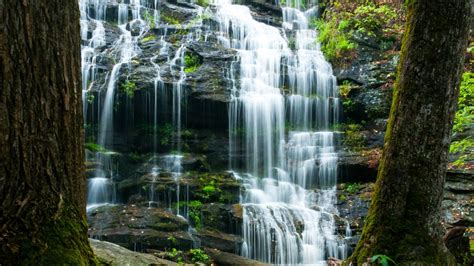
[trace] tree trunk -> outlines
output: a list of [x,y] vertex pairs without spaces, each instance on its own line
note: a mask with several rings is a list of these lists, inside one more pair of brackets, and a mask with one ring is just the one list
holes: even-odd
[[59,1],[39,0],[31,1],[9,0],[0,0],[0,141],[0,200],[1,204],[0,217],[0,262],[5,265],[19,264],[54,265],[60,264],[81,265],[92,263],[93,254],[87,239],[87,225],[85,217],[85,185],[83,139],[83,129],[80,80],[80,41],[79,10],[77,1]]
[[409,4],[409,15],[403,44],[391,111],[385,139],[384,151],[379,169],[375,192],[361,238],[350,261],[362,264],[367,258],[377,254],[386,254],[400,264],[408,264],[413,263],[439,265],[447,265],[448,256],[442,240],[443,231],[441,225],[441,207],[452,124],[455,112],[463,61],[468,38],[470,11],[469,0],[411,0]]

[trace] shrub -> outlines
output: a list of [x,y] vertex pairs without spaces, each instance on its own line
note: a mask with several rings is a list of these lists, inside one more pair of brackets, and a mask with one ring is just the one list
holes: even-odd
[[185,73],[190,73],[196,71],[200,65],[200,61],[198,56],[194,54],[186,53],[184,59],[184,63],[185,67],[184,70]]
[[315,20],[315,25],[319,32],[318,40],[321,44],[321,49],[324,54],[328,60],[333,60],[347,56],[358,46],[353,42],[351,40],[351,31],[346,30],[348,25],[348,21],[344,20],[338,21],[338,18],[334,16],[330,20],[326,21],[322,19]]
[[135,83],[128,80],[127,80],[121,85],[121,89],[129,98],[133,98],[134,94],[134,93],[137,89],[137,87]]
[[350,150],[355,151],[361,151],[365,146],[367,140],[366,139],[365,135],[361,133],[362,126],[358,124],[349,124],[344,126],[344,138],[342,142],[343,142],[344,146]]
[[462,132],[473,126],[474,120],[474,73],[470,72],[467,72],[463,74],[461,83],[460,87],[460,91],[458,101],[458,110],[455,117],[453,128],[453,132]]
[[202,202],[195,200],[192,201],[188,203],[189,213],[188,212],[189,218],[190,218],[194,225],[194,227],[199,229],[201,226],[201,216]]
[[192,262],[196,263],[199,262],[208,264],[210,261],[209,256],[201,249],[191,249],[190,252],[192,256]]

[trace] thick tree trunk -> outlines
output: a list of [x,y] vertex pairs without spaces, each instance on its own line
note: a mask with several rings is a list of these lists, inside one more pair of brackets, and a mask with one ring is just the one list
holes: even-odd
[[0,200],[1,204],[0,217],[0,265],[18,264],[55,265],[59,264],[82,265],[91,263],[93,256],[87,237],[87,224],[85,218],[85,184],[83,144],[83,129],[80,80],[80,43],[79,10],[77,1],[61,1],[39,0],[31,1],[9,0],[0,0],[0,141]]
[[361,264],[374,254],[385,254],[402,264],[419,263],[438,265],[446,265],[448,257],[442,241],[443,232],[440,222],[441,207],[452,123],[455,112],[464,55],[466,50],[469,27],[470,9],[469,0],[413,0],[409,5],[409,16],[403,45],[392,107],[385,139],[385,144],[376,185],[376,190],[360,240],[353,255],[349,260]]

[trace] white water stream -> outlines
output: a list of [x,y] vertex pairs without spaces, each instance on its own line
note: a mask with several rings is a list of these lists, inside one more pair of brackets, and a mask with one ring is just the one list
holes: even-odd
[[[294,7],[283,7],[284,29],[294,33],[295,51],[290,50],[286,36],[276,28],[254,20],[248,7],[239,5],[232,5],[231,1],[216,0],[217,9],[215,17],[219,22],[220,40],[223,45],[237,50],[239,54],[240,72],[239,88],[233,89],[229,113],[230,151],[245,150],[246,156],[243,178],[246,192],[243,197],[243,236],[242,255],[268,263],[290,265],[300,264],[325,265],[328,257],[342,258],[347,255],[344,239],[335,235],[336,196],[337,156],[334,143],[334,133],[328,130],[338,117],[338,91],[331,67],[325,60],[316,42],[317,32],[308,28],[308,20],[316,11],[314,7],[304,12]],[[286,100],[282,92],[283,84],[290,88]],[[234,132],[244,132],[240,136]]]
[[[326,62],[316,41],[317,33],[309,27],[308,22],[317,12],[315,0],[303,6],[302,1],[289,1],[294,5],[282,7],[283,19],[283,30],[255,20],[247,6],[233,5],[231,0],[214,0],[215,9],[214,19],[218,21],[218,32],[205,32],[204,39],[215,33],[222,45],[238,51],[238,61],[231,66],[238,66],[238,79],[234,78],[229,112],[230,152],[231,158],[236,152],[245,151],[244,167],[231,166],[244,181],[245,192],[242,197],[243,215],[242,233],[244,241],[240,251],[243,256],[274,264],[294,265],[298,264],[325,265],[328,257],[344,258],[347,252],[343,237],[335,234],[336,194],[337,154],[332,126],[337,122],[339,101],[336,83],[330,64]],[[140,16],[141,0],[131,0],[129,4],[118,3],[117,23],[120,30],[120,36],[110,49],[117,61],[108,75],[104,100],[99,100],[98,112],[99,130],[97,138],[98,144],[106,149],[112,149],[114,101],[120,72],[139,54],[138,41],[147,30],[148,25]],[[96,60],[101,47],[105,45],[105,31],[103,23],[105,19],[107,0],[80,0],[81,18],[83,93],[84,110],[86,115],[89,90],[96,78]],[[158,95],[166,95],[166,90],[172,90],[172,114],[173,134],[176,138],[174,149],[181,153],[182,109],[185,92],[183,85],[186,78],[185,67],[186,44],[182,44],[165,64],[179,73],[171,88],[166,88],[160,76],[161,67],[151,58],[151,64],[156,68],[156,77],[154,81],[153,120],[154,127],[158,126]],[[110,152],[99,152],[96,159],[99,163],[95,178],[89,179],[88,206],[114,202],[113,179],[117,171]],[[170,172],[176,183],[176,214],[186,217],[188,212],[179,208],[181,199],[179,180],[182,173],[182,154],[156,155],[157,139],[155,127],[152,174],[152,187],[149,197],[150,207],[156,199],[154,185],[160,172]],[[201,31],[190,32],[187,38],[191,41],[201,38]],[[160,1],[154,1],[155,9],[153,16],[155,24],[159,21],[160,15],[156,8]],[[131,23],[139,26],[138,35],[131,32]],[[168,45],[163,45],[159,55],[167,54]],[[92,36],[88,36],[91,24],[94,28]],[[89,17],[92,6],[95,19]],[[231,78],[234,71],[229,71]]]

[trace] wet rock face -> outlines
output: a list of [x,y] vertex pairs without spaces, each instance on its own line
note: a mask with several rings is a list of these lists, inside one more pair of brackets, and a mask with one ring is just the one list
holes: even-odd
[[[168,250],[175,248],[182,250],[187,250],[192,248],[197,243],[203,246],[217,249],[227,252],[238,252],[242,241],[241,237],[235,233],[240,226],[237,222],[238,218],[233,217],[232,208],[221,204],[220,208],[211,204],[204,206],[200,214],[202,218],[202,224],[196,229],[190,230],[190,225],[182,216],[178,216],[165,209],[154,207],[143,206],[132,204],[127,205],[107,205],[88,210],[88,217],[89,229],[88,234],[90,238],[98,239],[114,243],[129,249],[139,251],[146,251],[147,249]],[[217,221],[225,217],[230,221],[228,224],[223,221]],[[234,219],[234,227],[229,227]],[[219,214],[215,214],[216,210],[220,210]],[[213,227],[216,225],[220,225],[220,227]]]
[[[88,220],[90,227],[88,233],[89,237],[115,243],[128,249],[142,251],[148,248],[163,249],[168,248],[172,248],[176,243],[183,248],[192,248],[193,239],[187,233],[188,224],[186,220],[171,213],[163,209],[155,208],[141,207],[134,205],[111,205],[107,206],[102,206],[88,212]],[[173,241],[168,240],[173,238]]]

